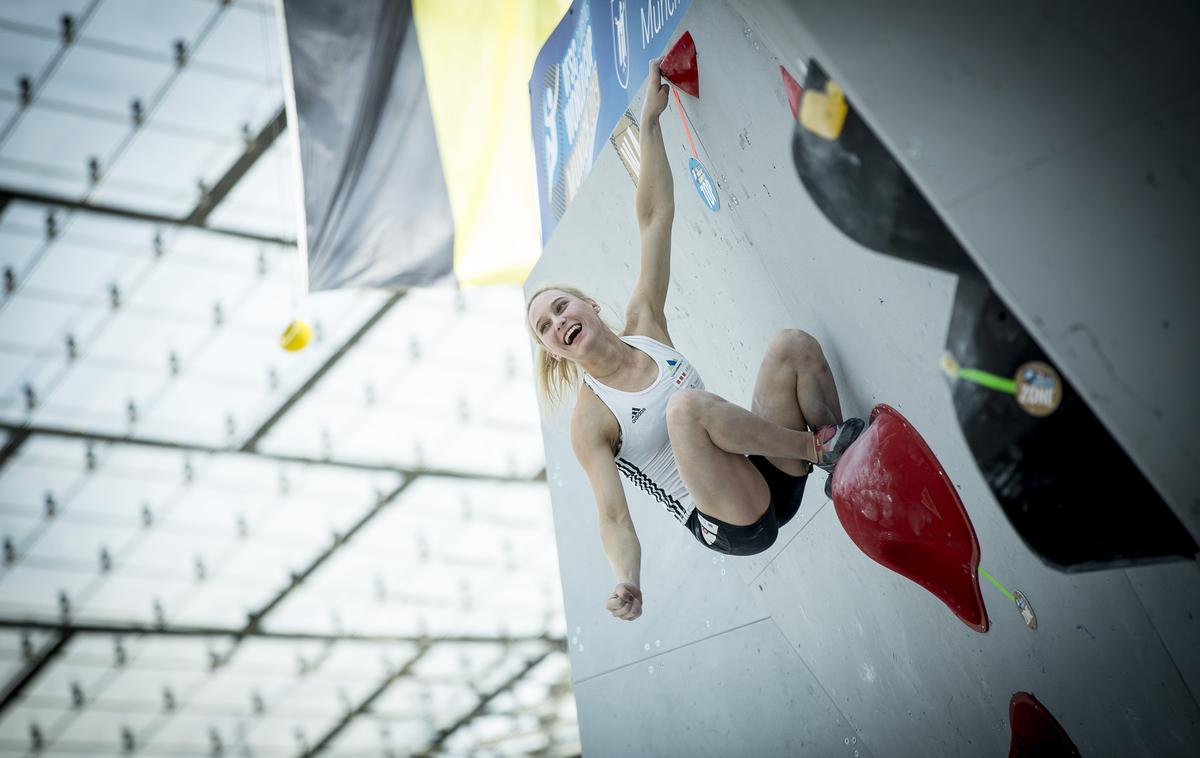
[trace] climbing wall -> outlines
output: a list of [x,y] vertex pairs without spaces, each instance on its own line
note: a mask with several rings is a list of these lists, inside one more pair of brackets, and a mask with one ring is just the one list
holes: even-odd
[[[800,512],[767,553],[740,559],[711,553],[637,489],[626,488],[642,549],[643,617],[633,622],[616,621],[603,607],[615,581],[599,540],[595,502],[568,443],[569,404],[542,413],[582,744],[586,755],[1004,755],[1013,741],[1011,712],[1051,714],[1082,755],[1184,755],[1200,746],[1199,572],[1195,560],[1170,560],[1069,573],[1047,566],[1012,527],[982,476],[957,422],[949,383],[940,368],[958,280],[953,274],[871,252],[846,237],[820,212],[797,178],[790,149],[795,125],[779,70],[818,58],[886,142],[903,133],[893,150],[1043,347],[1067,368],[1108,427],[1192,535],[1200,534],[1196,432],[1176,418],[1156,426],[1123,382],[1144,380],[1147,346],[1126,357],[1122,320],[1143,319],[1149,306],[1170,326],[1145,338],[1158,345],[1160,364],[1185,375],[1196,362],[1182,346],[1200,344],[1198,318],[1180,304],[1197,291],[1196,263],[1181,252],[1198,238],[1194,218],[1157,218],[1143,197],[1150,171],[1167,208],[1183,207],[1177,175],[1200,176],[1195,150],[1172,153],[1169,175],[1151,145],[1133,155],[1110,151],[1107,168],[1078,173],[1127,115],[1074,102],[1066,113],[1086,120],[1092,137],[1046,139],[1063,114],[1000,139],[978,116],[1017,85],[957,61],[953,45],[933,52],[920,36],[955,30],[949,15],[926,29],[874,17],[887,5],[747,3],[695,2],[678,27],[692,33],[699,56],[701,98],[675,97],[661,121],[674,176],[676,208],[668,318],[675,345],[698,367],[709,389],[747,407],[758,363],[778,330],[798,327],[819,338],[836,376],[845,414],[866,418],[883,403],[925,444],[978,544],[977,562],[996,582],[979,579],[988,625],[966,623],[937,593],[938,575],[918,581],[890,568],[858,537],[822,492],[823,473],[814,474]],[[574,284],[594,296],[608,317],[619,317],[634,285],[639,257],[633,182],[617,150],[606,147],[557,227],[527,285]],[[1150,217],[1140,228],[1142,266],[1080,272],[1087,292],[1075,293],[1060,281],[1057,302],[1037,274],[1048,251],[1114,262],[1136,239],[1092,231],[1084,211],[1099,179],[1112,185],[1104,201]],[[1081,35],[1060,19],[1041,19],[1034,10],[995,8],[1007,18],[992,24],[1029,55],[1070,70],[1097,56],[1100,20]],[[886,82],[911,62],[948,85],[962,119],[921,122]],[[1164,151],[1200,130],[1195,97],[1171,105],[1170,88],[1157,81],[1147,98],[1163,106],[1156,143]],[[1196,402],[1177,376],[1146,379],[1133,394],[1194,411]],[[1048,321],[1085,314],[1096,287],[1109,294],[1113,312],[1094,324]],[[1135,50],[1187,23],[1162,18],[1137,25]],[[717,188],[717,211],[692,183],[689,160],[701,162]],[[995,220],[969,197],[999,185],[1010,189]],[[1035,630],[1010,598],[1016,590],[1036,612]],[[1096,475],[1117,480],[1129,472],[1096,460]],[[961,134],[972,127],[985,131],[975,142]],[[1129,502],[1127,519],[1138,519],[1138,503]],[[1174,281],[1160,269],[1174,264]]]

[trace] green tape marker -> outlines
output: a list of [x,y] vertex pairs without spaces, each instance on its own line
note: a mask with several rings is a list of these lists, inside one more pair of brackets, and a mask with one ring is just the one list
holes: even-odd
[[1026,626],[1031,630],[1036,630],[1038,626],[1037,618],[1026,596],[1020,591],[1010,591],[980,566],[978,570],[979,575],[985,578],[1007,597],[1014,605]]
[[990,389],[1014,395],[1016,394],[1016,383],[1014,379],[1002,377],[982,370],[970,368],[962,368],[954,356],[948,352],[944,352],[939,361],[942,371],[952,379],[960,379],[981,385]]
[[990,582],[1006,596],[1011,601],[1015,602],[1014,595],[997,580],[993,577],[981,566],[978,569],[978,573]]
[[957,376],[961,379],[975,383],[988,388],[1009,394],[1017,394],[1014,379],[1001,377],[978,369],[959,368]]

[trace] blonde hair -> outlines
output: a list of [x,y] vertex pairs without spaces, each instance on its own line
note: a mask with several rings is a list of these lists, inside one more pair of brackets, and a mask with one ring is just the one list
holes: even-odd
[[[540,287],[528,299],[526,305],[526,318],[527,328],[535,347],[535,379],[539,397],[547,401],[553,406],[558,406],[568,393],[576,390],[581,380],[582,372],[576,363],[568,359],[557,359],[545,348],[528,317],[530,307],[534,299],[548,290],[558,290],[582,300],[594,299],[578,289],[564,285],[551,284]],[[606,319],[601,318],[602,323],[615,333],[619,332]]]

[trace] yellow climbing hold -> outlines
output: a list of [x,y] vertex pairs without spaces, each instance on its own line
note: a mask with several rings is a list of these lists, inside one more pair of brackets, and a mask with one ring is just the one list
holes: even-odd
[[281,335],[279,341],[282,348],[289,351],[298,351],[304,349],[310,341],[312,334],[312,330],[309,324],[305,320],[297,319],[290,323]]
[[824,92],[810,90],[805,93],[801,103],[800,116],[800,123],[811,132],[828,140],[836,140],[840,134],[847,116],[848,108],[843,91],[834,81],[828,81]]
[[951,379],[956,379],[960,370],[960,366],[954,355],[947,351],[942,354],[939,364],[942,371]]

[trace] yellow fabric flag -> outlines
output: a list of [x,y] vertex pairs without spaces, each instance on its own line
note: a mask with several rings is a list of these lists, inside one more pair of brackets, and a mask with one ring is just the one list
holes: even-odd
[[537,53],[570,5],[569,0],[413,0],[413,13],[438,145],[455,224],[454,270],[461,287],[523,282],[541,252],[536,184],[532,149],[528,82]]

